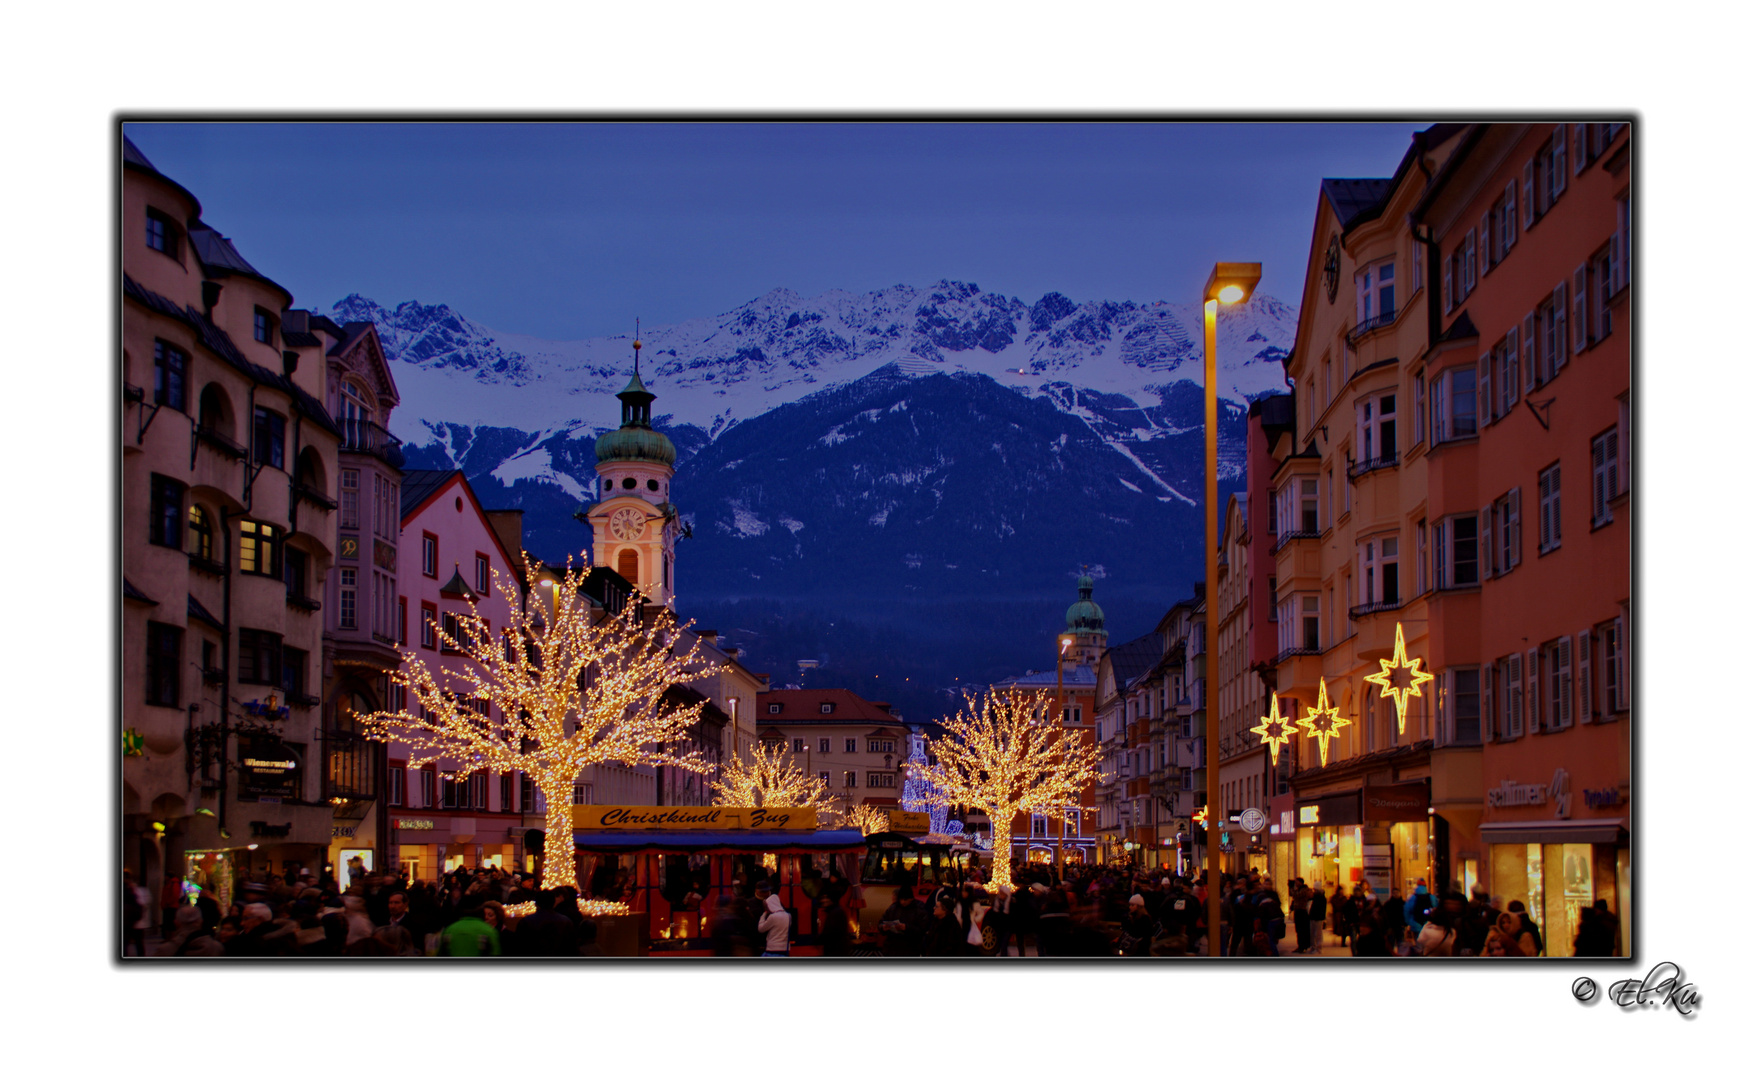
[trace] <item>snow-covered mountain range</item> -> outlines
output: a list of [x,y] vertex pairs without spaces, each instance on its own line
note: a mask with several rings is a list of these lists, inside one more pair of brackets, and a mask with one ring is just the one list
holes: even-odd
[[[999,621],[1015,624],[988,657],[956,656],[978,679],[1040,661],[1028,633],[1051,637],[1080,565],[1095,566],[1115,642],[1145,631],[1197,576],[1202,434],[1202,315],[1195,304],[1082,301],[1051,293],[1032,303],[946,280],[925,288],[900,285],[860,296],[837,291],[808,299],[780,288],[725,314],[643,329],[642,376],[655,395],[655,422],[679,448],[675,499],[696,533],[678,552],[678,590],[686,605],[770,638],[766,662],[782,669],[811,654],[879,652],[890,630],[927,624],[962,641]],[[489,329],[445,306],[403,302],[391,308],[354,294],[333,307],[332,318],[376,322],[403,398],[390,427],[406,444],[410,467],[461,467],[488,505],[524,507],[526,547],[544,558],[582,549],[587,539],[572,515],[595,489],[594,437],[619,423],[618,392],[632,368],[631,335],[561,343]],[[1286,390],[1281,362],[1294,337],[1296,310],[1267,296],[1219,314],[1220,475],[1226,495],[1241,483],[1242,417],[1248,400]],[[968,677],[919,665],[916,648],[895,654],[914,685]],[[810,675],[859,690],[854,671],[830,662]],[[896,701],[891,684],[863,687]]]

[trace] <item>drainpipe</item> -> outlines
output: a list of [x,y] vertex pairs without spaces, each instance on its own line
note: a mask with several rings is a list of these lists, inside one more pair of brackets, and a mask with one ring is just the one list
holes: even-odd
[[222,831],[226,826],[227,802],[226,795],[229,773],[227,757],[229,740],[229,704],[233,673],[231,637],[232,566],[229,525],[231,515],[229,510],[221,508],[219,518],[220,535],[225,546],[222,612],[221,620],[224,628],[221,655],[224,675],[219,705],[220,717],[218,756],[220,761],[217,824]]
[[[1441,287],[1441,264],[1440,249],[1428,224],[1418,221],[1415,214],[1409,212],[1407,219],[1409,230],[1415,242],[1424,245],[1426,254],[1426,274],[1427,354],[1441,334],[1441,296],[1435,294]],[[1425,153],[1426,132],[1420,131],[1412,135],[1416,164],[1424,178],[1424,191],[1429,191],[1433,178]],[[1418,231],[1422,225],[1423,235]]]

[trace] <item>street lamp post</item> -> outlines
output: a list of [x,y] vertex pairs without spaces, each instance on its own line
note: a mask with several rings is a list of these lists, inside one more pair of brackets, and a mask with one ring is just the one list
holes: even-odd
[[[1063,667],[1066,653],[1075,640],[1068,634],[1060,636],[1056,668],[1056,693],[1055,702],[1058,715],[1056,722],[1062,739],[1069,738],[1071,733],[1063,729],[1066,714],[1063,691]],[[1063,845],[1064,835],[1067,822],[1065,808],[1061,807],[1056,859],[1056,870],[1062,881],[1064,876]]]
[[1206,612],[1204,617],[1203,668],[1204,689],[1201,696],[1205,714],[1204,736],[1206,755],[1206,826],[1207,948],[1209,956],[1221,955],[1220,851],[1211,834],[1214,824],[1223,820],[1218,797],[1219,760],[1218,743],[1213,734],[1210,685],[1214,671],[1212,658],[1215,642],[1213,613],[1217,607],[1216,589],[1218,536],[1216,323],[1218,304],[1246,302],[1260,278],[1260,263],[1216,263],[1204,289],[1204,395],[1205,487],[1204,563]]

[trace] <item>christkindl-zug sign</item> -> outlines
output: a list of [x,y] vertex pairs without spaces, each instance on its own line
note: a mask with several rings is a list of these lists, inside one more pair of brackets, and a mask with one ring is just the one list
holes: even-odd
[[785,807],[693,807],[606,806],[585,805],[572,807],[573,827],[578,830],[637,830],[660,829],[746,830],[814,830],[816,826],[816,810]]

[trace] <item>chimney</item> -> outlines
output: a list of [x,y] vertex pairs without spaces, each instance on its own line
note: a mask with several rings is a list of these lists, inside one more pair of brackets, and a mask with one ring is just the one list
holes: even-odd
[[282,312],[281,327],[283,332],[296,332],[305,333],[309,332],[309,322],[310,314],[307,310],[299,309],[289,309]]
[[204,309],[204,315],[211,320],[213,310],[217,303],[223,288],[219,282],[211,280],[202,280],[202,294]]
[[282,353],[283,365],[283,371],[286,376],[290,378],[297,369],[299,362],[299,355],[296,351],[290,350],[284,350]]

